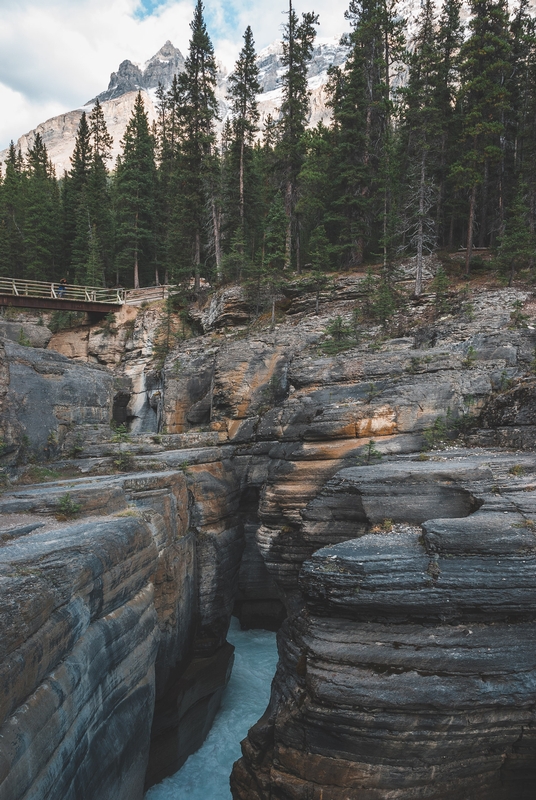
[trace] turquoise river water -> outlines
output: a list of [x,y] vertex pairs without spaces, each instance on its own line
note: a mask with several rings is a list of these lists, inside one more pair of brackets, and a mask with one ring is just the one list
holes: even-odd
[[275,672],[277,662],[276,633],[256,630],[242,631],[237,620],[233,617],[227,639],[235,646],[235,660],[231,678],[223,697],[222,704],[211,730],[203,746],[189,758],[179,772],[153,787],[146,793],[145,800],[230,800],[229,777],[233,764],[241,755],[240,742],[246,735],[250,727],[260,718],[266,707],[269,699],[271,682]]

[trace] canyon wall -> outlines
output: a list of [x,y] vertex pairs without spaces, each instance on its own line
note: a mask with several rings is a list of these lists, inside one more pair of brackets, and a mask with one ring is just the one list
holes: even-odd
[[[533,367],[535,336],[531,321],[517,324],[512,314],[517,300],[533,315],[529,294],[516,290],[474,291],[470,311],[453,297],[452,312],[434,320],[432,301],[418,304],[390,331],[362,326],[356,343],[330,355],[325,331],[334,314],[348,316],[363,290],[360,276],[343,276],[322,296],[319,316],[314,295],[292,291],[274,330],[261,324],[240,289],[224,289],[189,310],[205,334],[180,342],[160,365],[154,360],[160,313],[156,306],[125,313],[111,329],[83,328],[23,344],[32,335],[5,328],[0,351],[4,492],[0,497],[2,564],[1,601],[5,610],[0,798],[137,798],[147,786],[176,770],[207,734],[234,658],[225,637],[232,612],[247,626],[279,628],[280,663],[266,714],[250,732],[232,776],[233,795],[240,800],[346,800],[350,798],[518,799],[529,798],[534,779],[534,675],[535,459],[530,453],[536,434]],[[113,419],[131,428],[110,430]]]
[[233,648],[225,642],[243,545],[243,526],[237,511],[239,484],[218,447],[166,451],[150,439],[134,446],[146,453],[138,468],[127,437],[110,429],[114,403],[114,376],[106,367],[71,360],[50,349],[20,345],[6,338],[2,342],[2,418],[4,480],[12,485],[0,497],[0,544],[2,548],[3,690],[0,798],[142,798],[144,787],[174,772],[205,739],[232,667]]

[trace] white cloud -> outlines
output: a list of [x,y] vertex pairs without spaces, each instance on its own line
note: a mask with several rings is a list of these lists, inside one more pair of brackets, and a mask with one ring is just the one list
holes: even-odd
[[[21,0],[16,4],[11,0],[0,0],[0,100],[3,113],[0,119],[0,149],[49,117],[78,107],[107,87],[110,74],[123,59],[145,62],[169,39],[186,54],[188,45],[194,0],[166,0],[150,15],[140,18],[141,0]],[[281,0],[281,5],[261,0],[205,0],[207,25],[218,59],[231,69],[241,46],[244,29],[250,23],[259,50],[281,35],[281,28],[285,20],[286,0]],[[295,0],[296,12],[313,10],[320,14],[319,36],[337,35],[345,28],[344,13],[348,0],[325,0],[315,1]]]
[[[231,69],[242,44],[242,36],[248,24],[252,27],[257,49],[260,50],[275,40],[280,38],[288,9],[288,1],[270,2],[263,0],[206,0],[207,16],[217,18],[218,28],[209,30],[215,44],[218,57]],[[320,24],[317,29],[317,36],[330,37],[338,35],[348,27],[343,15],[348,6],[348,0],[293,0],[296,13],[301,17],[302,12],[313,11],[318,14]]]

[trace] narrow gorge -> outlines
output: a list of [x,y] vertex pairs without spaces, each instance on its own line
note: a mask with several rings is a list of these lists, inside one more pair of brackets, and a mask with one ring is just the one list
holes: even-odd
[[389,329],[362,324],[345,347],[330,347],[329,324],[337,315],[346,321],[366,293],[365,275],[343,274],[319,294],[288,284],[273,327],[239,287],[229,286],[191,300],[187,314],[172,319],[161,301],[124,307],[114,320],[52,333],[45,319],[23,314],[0,320],[0,430],[3,491],[0,495],[0,597],[3,625],[1,645],[0,800],[141,800],[149,787],[177,771],[208,734],[233,666],[233,647],[225,640],[233,613],[244,627],[278,630],[279,662],[267,710],[247,735],[230,779],[234,800],[530,800],[536,783],[536,454],[535,300],[528,291],[475,284],[470,294],[452,290],[445,313],[428,293],[394,316]]

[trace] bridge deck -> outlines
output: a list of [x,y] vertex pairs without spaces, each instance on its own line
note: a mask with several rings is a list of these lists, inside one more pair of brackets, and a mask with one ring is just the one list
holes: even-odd
[[0,278],[0,306],[12,306],[17,307],[105,313],[118,311],[125,302],[126,291],[122,289],[107,289],[100,287],[78,286],[70,285],[63,287],[56,283],[42,282],[8,278]]

